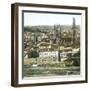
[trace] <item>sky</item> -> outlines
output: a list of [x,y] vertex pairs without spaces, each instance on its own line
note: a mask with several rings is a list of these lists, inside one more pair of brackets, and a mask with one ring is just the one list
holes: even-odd
[[24,26],[31,26],[44,25],[53,25],[57,24],[64,25],[72,25],[73,20],[73,16],[74,17],[76,21],[76,25],[80,25],[81,23],[81,15],[77,15],[65,14],[55,14],[47,13],[49,14],[45,13],[38,13],[24,12]]

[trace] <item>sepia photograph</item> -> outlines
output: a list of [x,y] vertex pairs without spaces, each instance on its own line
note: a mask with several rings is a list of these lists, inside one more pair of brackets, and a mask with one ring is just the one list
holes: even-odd
[[77,14],[61,13],[56,13],[50,12],[52,13],[45,12],[43,13],[42,11],[36,12],[23,11],[24,27],[24,40],[23,44],[24,52],[23,56],[24,60],[23,76],[26,77],[33,77],[50,76],[54,76],[61,75],[59,76],[66,75],[80,75],[80,38],[81,20],[81,14]]

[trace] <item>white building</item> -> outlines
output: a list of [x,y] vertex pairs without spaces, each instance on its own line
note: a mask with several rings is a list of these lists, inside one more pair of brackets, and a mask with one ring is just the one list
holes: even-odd
[[[58,57],[58,51],[43,51],[45,52],[40,52],[39,55],[39,57]],[[78,49],[72,49],[74,50],[70,51],[60,53],[61,60],[66,60],[68,58],[68,54],[72,54],[72,55],[78,52],[80,50]]]

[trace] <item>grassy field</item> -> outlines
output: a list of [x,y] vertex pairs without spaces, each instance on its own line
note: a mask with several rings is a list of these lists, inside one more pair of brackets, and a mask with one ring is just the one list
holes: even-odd
[[64,63],[60,62],[62,63],[51,63],[45,64],[46,63],[39,64],[41,63],[37,64],[34,62],[30,62],[33,61],[34,61],[34,59],[30,60],[31,59],[25,59],[24,62],[24,77],[33,77],[48,76],[63,75],[79,75],[80,73],[80,67],[78,66],[65,66]]

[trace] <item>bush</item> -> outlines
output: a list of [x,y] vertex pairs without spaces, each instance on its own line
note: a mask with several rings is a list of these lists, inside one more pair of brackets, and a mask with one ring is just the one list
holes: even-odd
[[39,57],[39,53],[36,51],[31,51],[29,54],[29,58],[34,58]]
[[67,67],[68,66],[80,66],[80,50],[79,52],[73,55],[74,56],[69,56],[67,60],[65,61],[64,61]]

